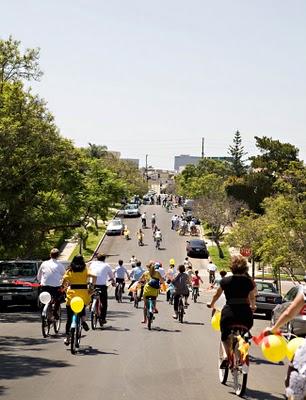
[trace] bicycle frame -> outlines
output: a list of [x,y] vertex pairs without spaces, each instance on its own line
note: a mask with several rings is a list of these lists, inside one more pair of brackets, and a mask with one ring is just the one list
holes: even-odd
[[70,330],[71,334],[71,352],[72,354],[76,354],[77,350],[76,349],[80,347],[81,334],[82,328],[80,315],[75,313],[74,312],[72,319]]
[[97,321],[99,318],[100,324],[101,327],[102,325],[100,320],[101,316],[101,312],[102,304],[100,297],[100,291],[96,289],[92,297],[92,302],[90,310],[91,316],[91,326],[93,330],[95,330],[97,325]]
[[56,319],[54,315],[54,311],[55,303],[54,298],[50,298],[52,299],[46,304],[45,304],[41,313],[41,320],[42,324],[41,325],[43,337],[48,337],[50,332],[50,328],[52,324],[53,325],[54,333],[56,334],[59,332],[61,321],[60,317],[61,313],[60,308],[58,311],[58,319]]
[[148,329],[151,330],[151,326],[154,318],[155,298],[154,300],[150,297],[148,297],[146,301],[146,307],[147,317],[147,321]]

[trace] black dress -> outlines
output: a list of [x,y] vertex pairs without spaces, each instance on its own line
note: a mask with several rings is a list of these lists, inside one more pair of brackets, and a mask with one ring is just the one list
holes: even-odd
[[226,304],[222,309],[220,326],[221,328],[221,340],[225,341],[229,334],[233,325],[241,325],[246,326],[249,330],[253,325],[253,314],[249,304],[248,298],[249,294],[254,288],[254,284],[250,277],[243,275],[234,275],[225,277],[221,280],[220,285],[224,292],[226,299]]

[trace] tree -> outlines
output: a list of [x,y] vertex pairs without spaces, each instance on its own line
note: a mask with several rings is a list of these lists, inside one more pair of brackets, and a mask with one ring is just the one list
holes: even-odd
[[24,79],[27,80],[39,80],[42,75],[42,71],[40,70],[38,61],[39,57],[39,49],[26,49],[24,53],[22,54],[19,48],[21,42],[14,40],[10,35],[8,40],[0,40],[0,93],[2,93],[4,84],[7,82],[17,82]]
[[294,146],[289,143],[282,143],[278,140],[274,140],[271,138],[264,137],[260,138],[255,136],[256,141],[256,145],[259,149],[262,154],[257,156],[250,157],[252,169],[257,168],[263,170],[268,175],[275,178],[288,168],[290,162],[294,161],[298,161],[298,149]]
[[247,153],[244,151],[244,147],[242,145],[242,140],[240,132],[237,130],[235,133],[233,141],[233,145],[229,146],[229,154],[232,156],[233,160],[232,164],[234,172],[237,177],[240,177],[246,173],[246,167],[243,158]]

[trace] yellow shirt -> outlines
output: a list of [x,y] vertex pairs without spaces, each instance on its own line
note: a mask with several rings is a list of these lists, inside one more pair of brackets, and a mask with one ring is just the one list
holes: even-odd
[[159,272],[154,273],[153,276],[151,276],[149,271],[147,271],[143,274],[146,281],[144,288],[143,296],[146,297],[151,297],[149,296],[157,297],[160,291],[160,289],[156,289],[151,287],[148,283],[152,278],[160,280],[161,276]]
[[[65,280],[69,282],[69,285],[87,285],[88,281],[88,277],[89,273],[87,267],[81,272],[73,272],[72,270],[68,270],[65,274],[63,278]],[[72,289],[69,287],[66,293],[66,301],[67,305],[70,305],[70,302],[72,298],[78,296],[82,298],[84,302],[85,306],[89,304],[91,300],[91,297],[87,288],[85,289]]]

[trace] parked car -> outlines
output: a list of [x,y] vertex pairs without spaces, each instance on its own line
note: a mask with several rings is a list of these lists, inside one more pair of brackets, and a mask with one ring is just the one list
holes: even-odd
[[282,303],[282,297],[276,288],[273,282],[269,281],[259,280],[255,280],[257,290],[256,301],[256,313],[265,313],[270,320],[272,314],[272,310],[276,307],[276,305]]
[[121,219],[117,218],[116,218],[109,222],[106,229],[106,234],[109,235],[114,235],[119,234],[120,236],[123,232],[124,228],[124,226],[122,222]]
[[[282,332],[287,332],[289,337],[292,337],[293,335],[302,336],[306,336],[306,301],[305,305],[298,315],[295,317],[284,326],[282,328]],[[274,324],[277,320],[282,312],[287,308],[288,308],[296,296],[298,292],[299,288],[298,286],[294,286],[287,292],[283,299],[282,304],[277,305],[272,311],[271,324]],[[306,287],[304,287],[304,295],[306,295]]]
[[191,210],[187,210],[183,215],[187,222],[190,222],[192,219],[196,225],[200,225],[201,221],[199,220],[200,219],[194,216],[192,211]]
[[39,302],[38,298],[39,294],[39,284],[37,280],[37,274],[41,261],[25,260],[16,260],[12,261],[0,261],[0,309],[2,309],[9,305],[29,305],[36,309],[37,309]]
[[196,239],[188,241],[187,240],[186,250],[188,258],[189,257],[195,257],[199,258],[208,259],[209,255],[209,253],[206,246],[206,242],[202,240]]
[[123,213],[124,217],[139,217],[141,215],[138,204],[129,204],[124,208]]
[[190,199],[186,199],[183,204],[183,210],[184,212],[191,211],[192,211],[192,209],[194,205],[194,200]]

